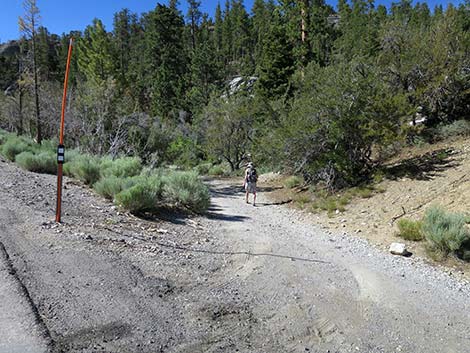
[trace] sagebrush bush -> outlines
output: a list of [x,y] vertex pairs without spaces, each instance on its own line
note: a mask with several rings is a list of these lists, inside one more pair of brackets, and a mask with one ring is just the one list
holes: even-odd
[[0,145],[4,144],[7,140],[9,137],[10,133],[7,132],[7,131],[0,129]]
[[284,182],[284,186],[287,188],[291,189],[296,187],[302,184],[303,180],[301,177],[297,176],[289,176]]
[[124,190],[115,195],[115,203],[131,212],[135,214],[141,214],[147,212],[154,212],[163,206],[162,202],[163,182],[162,178],[158,176],[140,176],[135,178],[129,178],[128,184],[124,183]]
[[426,210],[423,220],[422,231],[432,250],[437,251],[445,255],[459,251],[462,247],[463,243],[470,238],[470,233],[466,226],[466,219],[465,215],[446,212],[443,208],[436,206],[432,206]]
[[57,170],[56,155],[52,152],[41,152],[38,154],[34,154],[30,152],[26,151],[21,153],[16,156],[15,161],[19,166],[26,170],[33,172],[51,174],[56,174]]
[[210,170],[212,166],[212,163],[201,163],[194,168],[197,173],[201,175],[208,175]]
[[466,120],[457,120],[450,124],[445,125],[441,125],[437,130],[439,137],[444,139],[456,136],[469,136],[470,134],[470,121]]
[[101,164],[102,176],[106,177],[113,176],[124,178],[139,175],[142,169],[142,163],[140,158],[136,157],[122,157],[114,160],[106,158],[102,160]]
[[75,177],[89,185],[92,185],[97,182],[100,178],[100,162],[99,158],[85,154],[77,156],[71,161],[64,164],[64,174]]
[[172,172],[165,176],[165,184],[163,188],[163,195],[166,202],[179,207],[183,206],[183,207],[195,212],[200,213],[204,212],[209,207],[210,201],[210,196],[208,188],[203,183],[196,172]]
[[125,183],[125,179],[114,176],[107,177],[103,177],[92,186],[99,194],[108,199],[113,200],[117,194],[123,190]]
[[419,241],[424,239],[424,236],[422,232],[422,221],[415,221],[407,219],[400,219],[397,224],[399,231],[397,234],[400,237],[406,240]]
[[21,153],[27,151],[32,152],[32,145],[27,143],[24,139],[13,135],[10,135],[5,142],[1,148],[1,152],[3,156],[11,161],[14,161],[16,156]]
[[209,169],[208,174],[211,176],[223,176],[225,173],[225,169],[220,165],[216,165],[214,166],[213,166]]
[[32,147],[32,151],[36,154],[40,154],[38,153],[44,152],[52,154],[56,154],[57,150],[58,143],[57,140],[53,139],[51,140],[43,140],[41,144],[33,144]]

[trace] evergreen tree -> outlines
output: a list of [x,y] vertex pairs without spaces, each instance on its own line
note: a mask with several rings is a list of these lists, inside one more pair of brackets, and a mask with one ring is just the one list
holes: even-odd
[[131,24],[136,21],[136,15],[132,14],[128,9],[124,9],[114,15],[113,32],[113,52],[115,56],[116,75],[121,87],[124,88],[128,86],[128,76],[132,52],[131,47],[132,47],[131,38]]
[[226,0],[225,4],[225,8],[223,13],[222,32],[222,54],[224,61],[224,67],[227,75],[231,75],[234,73],[230,69],[230,65],[232,64],[233,58],[233,51],[232,53],[233,45],[233,23],[231,13],[231,5],[230,0]]
[[263,39],[261,53],[257,63],[257,74],[259,78],[257,85],[259,92],[268,97],[275,97],[285,93],[287,89],[287,85],[290,77],[294,71],[294,65],[295,65],[292,46],[289,41],[285,28],[282,24],[278,13],[269,27]]
[[150,88],[151,102],[151,109],[154,114],[161,114],[164,118],[169,117],[170,113],[178,109],[184,108],[185,104],[184,99],[186,86],[188,61],[184,43],[184,23],[182,17],[174,8],[158,4],[156,9],[147,15],[145,33],[146,51],[145,55],[146,61],[146,71],[149,75],[150,80],[146,84]]
[[218,53],[222,53],[223,47],[222,41],[223,35],[223,21],[222,12],[220,4],[220,2],[218,2],[216,7],[215,14],[214,35],[214,41],[215,47]]
[[200,10],[200,6],[201,2],[200,1],[192,0],[188,0],[188,6],[189,4],[188,12],[186,18],[187,18],[189,22],[191,39],[192,50],[196,50],[196,39],[198,35],[198,33],[200,22],[202,18],[202,14]]
[[411,0],[400,0],[400,2],[396,3],[392,3],[391,10],[391,14],[393,19],[398,21],[405,22],[410,21],[413,11]]
[[[70,42],[70,38],[74,38],[75,43],[79,43],[83,34],[79,31],[71,31],[68,35],[62,34],[55,49],[56,55],[58,61],[57,72],[57,79],[61,84],[64,80],[69,46]],[[73,54],[71,58],[70,68],[69,75],[69,85],[74,86],[77,82],[77,77],[80,76],[78,65],[78,53],[75,46],[73,50]]]
[[193,51],[191,59],[191,80],[192,86],[188,94],[188,99],[191,104],[191,108],[192,112],[201,110],[204,106],[208,104],[211,95],[221,77],[220,76],[220,67],[214,42],[211,38],[211,28],[213,27],[213,23],[205,16],[201,24],[199,40],[194,51]]
[[39,9],[36,4],[36,0],[24,0],[23,4],[25,12],[24,17],[19,17],[19,24],[20,30],[26,38],[30,40],[31,44],[31,60],[34,92],[36,123],[36,140],[39,145],[42,141],[42,126],[39,99],[39,80],[38,75],[37,52],[37,35],[40,17],[39,13]]
[[146,55],[147,51],[145,33],[146,22],[149,16],[145,16],[140,19],[135,16],[132,16],[130,26],[130,56],[129,69],[127,73],[129,89],[129,93],[136,104],[136,108],[148,113],[150,112],[150,96],[148,87],[149,85],[148,78],[150,74],[147,70],[147,60]]
[[270,22],[269,17],[268,10],[264,0],[255,0],[253,6],[252,11],[252,19],[251,17],[252,25],[252,32],[253,40],[255,44],[254,58],[256,63],[258,62],[258,58],[260,58],[260,53],[262,46],[263,39]]
[[310,43],[309,47],[311,48],[312,54],[312,60],[323,66],[327,65],[331,61],[331,57],[335,40],[338,34],[334,23],[328,23],[328,17],[334,13],[333,9],[328,5],[325,4],[324,0],[314,0],[312,2],[310,27],[308,30],[309,35],[308,39]]
[[363,0],[353,0],[351,9],[342,4],[342,10],[345,16],[341,16],[340,25],[341,36],[337,40],[336,46],[342,55],[346,60],[350,60],[355,56],[374,56],[377,52],[379,47],[378,36],[380,27],[374,9],[373,1]]
[[234,71],[238,74],[250,74],[253,72],[252,53],[252,43],[250,37],[251,33],[249,17],[242,0],[233,0],[232,2],[230,19],[232,27],[231,35],[233,39],[232,46],[233,44],[232,50],[234,65]]
[[85,31],[85,36],[78,41],[77,49],[78,53],[78,68],[88,81],[98,84],[102,83],[114,75],[115,69],[113,57],[112,44],[102,22],[98,19],[93,19],[93,25],[87,27]]
[[220,2],[218,2],[216,8],[215,13],[215,17],[214,30],[212,38],[213,43],[216,53],[216,58],[217,66],[221,72],[222,76],[225,72],[226,61],[225,56],[223,34],[224,36],[224,22]]
[[58,79],[57,74],[58,59],[56,53],[55,48],[58,44],[58,40],[57,36],[51,36],[47,29],[44,27],[39,27],[38,31],[37,52],[38,69],[40,77],[43,81],[47,81],[55,79]]

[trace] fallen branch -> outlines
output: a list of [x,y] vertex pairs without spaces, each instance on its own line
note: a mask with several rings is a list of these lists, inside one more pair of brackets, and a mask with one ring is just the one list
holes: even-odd
[[406,216],[406,211],[404,207],[402,206],[401,206],[403,213],[399,215],[392,218],[390,222],[390,225],[393,226],[393,223],[398,219],[404,216],[405,214]]

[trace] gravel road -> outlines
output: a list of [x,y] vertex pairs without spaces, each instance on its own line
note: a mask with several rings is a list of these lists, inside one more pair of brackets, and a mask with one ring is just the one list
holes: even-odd
[[144,220],[122,213],[84,187],[66,178],[65,184],[63,226],[52,223],[53,215],[55,179],[51,176],[28,173],[0,160],[0,240],[8,254],[10,264],[31,300],[37,319],[46,329],[52,352],[381,352],[470,353],[470,284],[449,273],[413,258],[396,257],[380,251],[359,238],[342,234],[333,234],[321,229],[301,213],[280,205],[272,204],[260,193],[257,207],[244,203],[241,186],[225,181],[210,181],[214,202],[205,217],[162,214],[164,220]]

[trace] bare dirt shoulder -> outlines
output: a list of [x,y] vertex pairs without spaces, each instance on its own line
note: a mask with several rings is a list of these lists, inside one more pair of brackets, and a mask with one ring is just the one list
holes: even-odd
[[24,172],[11,164],[0,161],[0,222],[6,226],[0,237],[15,270],[48,332],[55,352],[339,352],[375,352],[470,353],[468,345],[470,284],[412,259],[389,256],[356,237],[325,232],[304,214],[272,202],[265,195],[270,188],[262,183],[257,208],[244,202],[240,181],[215,180],[209,182],[213,198],[210,210],[204,217],[192,217],[169,214],[161,220],[142,220],[120,212],[110,203],[94,195],[92,191],[70,180],[65,182],[63,226],[53,224],[55,177]]
[[[307,208],[303,211],[326,229],[346,234],[355,234],[367,240],[384,251],[388,251],[391,242],[404,242],[413,254],[436,266],[441,266],[456,275],[462,275],[470,279],[470,264],[451,257],[442,262],[436,262],[429,258],[426,252],[424,242],[407,241],[397,237],[397,220],[401,218],[419,220],[430,205],[440,205],[449,211],[470,214],[470,141],[466,139],[459,139],[453,141],[449,141],[407,149],[388,162],[384,169],[384,180],[377,185],[377,189],[384,191],[372,194],[369,198],[356,198],[345,207],[346,211],[328,215],[326,212],[312,212]],[[281,188],[279,180],[271,179],[268,184],[273,191],[269,194],[273,200],[281,201],[289,199],[293,196]],[[295,201],[290,205],[296,207]]]

